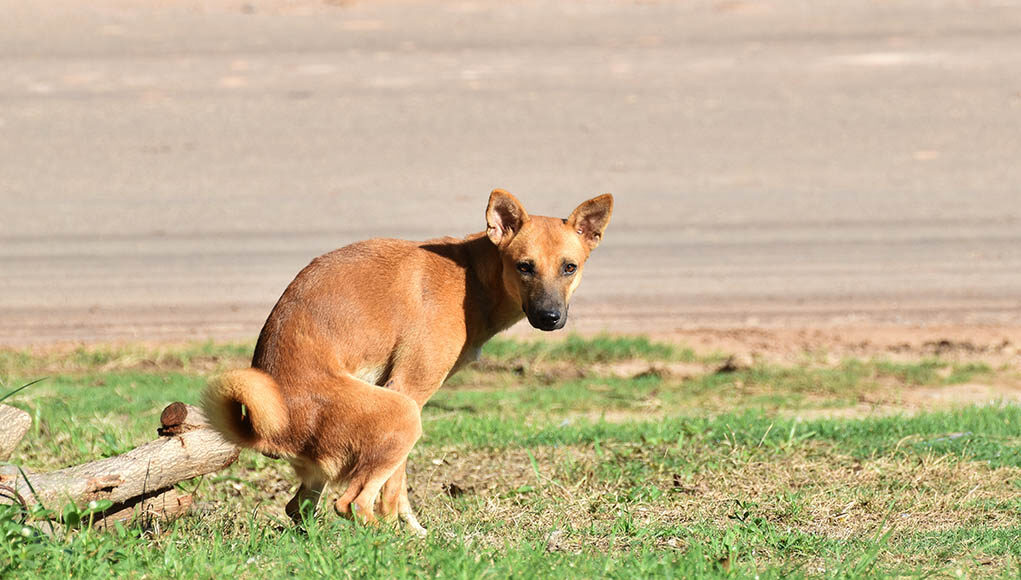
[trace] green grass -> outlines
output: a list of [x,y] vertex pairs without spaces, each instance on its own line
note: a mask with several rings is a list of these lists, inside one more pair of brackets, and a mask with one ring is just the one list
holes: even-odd
[[[595,555],[550,552],[545,541],[528,541],[500,547],[483,546],[458,538],[407,539],[385,531],[365,529],[335,521],[310,527],[307,533],[269,528],[250,514],[244,520],[218,522],[216,535],[206,537],[209,528],[185,521],[153,540],[131,529],[111,533],[82,532],[56,545],[44,540],[25,540],[0,547],[0,554],[6,561],[20,564],[0,571],[42,577],[104,577],[126,573],[162,577],[229,577],[289,578],[296,577],[387,578],[507,578],[588,577],[633,578],[636,573],[644,577],[682,578],[719,572],[720,566],[696,550],[666,553],[647,546],[622,554]],[[750,566],[742,566],[749,573],[755,570]]]
[[521,341],[497,337],[486,344],[483,349],[483,354],[491,359],[500,360],[525,359],[533,363],[548,360],[569,361],[580,364],[635,359],[662,361],[672,360],[683,361],[695,361],[696,357],[693,350],[669,344],[652,342],[647,337],[635,337],[600,335],[593,338],[585,338],[575,335],[569,335],[566,339],[559,341]]
[[[941,389],[967,381],[1016,381],[1015,373],[979,362],[848,360],[832,365],[762,363],[734,372],[716,373],[720,355],[701,358],[686,348],[635,338],[602,337],[545,343],[496,340],[485,349],[483,364],[437,394],[423,412],[425,435],[409,458],[412,502],[431,535],[423,540],[386,529],[365,529],[326,513],[301,533],[284,520],[281,508],[290,495],[294,479],[285,463],[247,451],[226,471],[182,484],[202,507],[170,524],[128,526],[105,532],[86,527],[53,538],[24,527],[13,510],[0,507],[0,577],[211,577],[266,578],[310,576],[421,578],[860,577],[1019,577],[1021,566],[1021,406],[1001,403],[930,409],[902,405],[913,389]],[[6,401],[31,413],[35,423],[13,460],[33,470],[53,469],[120,453],[153,438],[162,407],[175,399],[195,404],[210,373],[247,362],[252,345],[203,344],[153,350],[138,346],[50,353],[0,351],[0,375],[9,389],[45,374],[50,377]],[[605,366],[636,359],[649,361],[650,371],[631,364],[633,376],[616,376]],[[671,361],[702,371],[677,375],[655,369]],[[874,406],[859,413],[862,399]]]
[[68,350],[0,349],[0,380],[8,381],[13,378],[29,375],[106,371],[107,372],[134,369],[152,370],[157,369],[206,369],[241,364],[250,359],[254,348],[254,343],[241,342],[229,343],[202,342],[176,346],[149,347],[142,345],[79,347]]

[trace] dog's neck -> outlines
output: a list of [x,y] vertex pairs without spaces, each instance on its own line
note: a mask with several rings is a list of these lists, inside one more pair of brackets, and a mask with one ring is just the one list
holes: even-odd
[[482,292],[471,293],[466,309],[475,312],[466,312],[468,325],[469,343],[478,346],[523,318],[524,314],[519,300],[508,294],[503,279],[503,261],[496,246],[490,241],[486,234],[482,232],[468,236],[462,241],[468,257],[469,275],[473,275]]

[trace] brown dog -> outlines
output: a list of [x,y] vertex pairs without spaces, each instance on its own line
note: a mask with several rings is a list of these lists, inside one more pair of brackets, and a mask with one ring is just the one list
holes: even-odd
[[302,484],[286,510],[298,522],[307,506],[315,507],[327,483],[348,485],[334,507],[342,515],[375,523],[374,508],[378,497],[381,516],[389,522],[399,518],[416,531],[424,534],[409,505],[405,468],[406,457],[421,434],[420,409],[448,377],[476,357],[485,341],[526,316],[533,327],[549,331],[565,326],[569,299],[581,280],[583,266],[592,249],[598,245],[611,216],[613,198],[608,193],[582,203],[567,219],[529,216],[515,197],[499,188],[491,193],[486,213],[487,231],[460,239],[448,238],[424,242],[378,239],[356,243],[318,257],[297,275],[278,301],[262,329],[250,369],[231,371],[213,381],[205,393],[205,408],[212,424],[233,442],[291,462]]

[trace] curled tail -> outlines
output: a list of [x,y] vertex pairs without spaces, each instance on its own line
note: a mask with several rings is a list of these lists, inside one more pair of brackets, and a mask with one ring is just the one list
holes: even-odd
[[241,446],[254,448],[263,452],[273,451],[273,446],[269,440],[282,433],[288,426],[289,420],[286,404],[275,380],[269,375],[258,369],[248,368],[229,371],[211,380],[203,395],[203,407],[210,424],[228,440]]

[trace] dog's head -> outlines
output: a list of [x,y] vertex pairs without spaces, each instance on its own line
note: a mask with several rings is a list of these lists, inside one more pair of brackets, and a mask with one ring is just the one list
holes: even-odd
[[535,328],[548,331],[560,329],[566,324],[569,300],[580,282],[584,264],[590,253],[600,242],[611,217],[613,202],[612,194],[604,194],[582,203],[565,219],[529,215],[514,195],[497,188],[491,194],[486,214],[488,237],[498,248],[503,264],[503,282],[508,294],[518,300],[531,325]]

